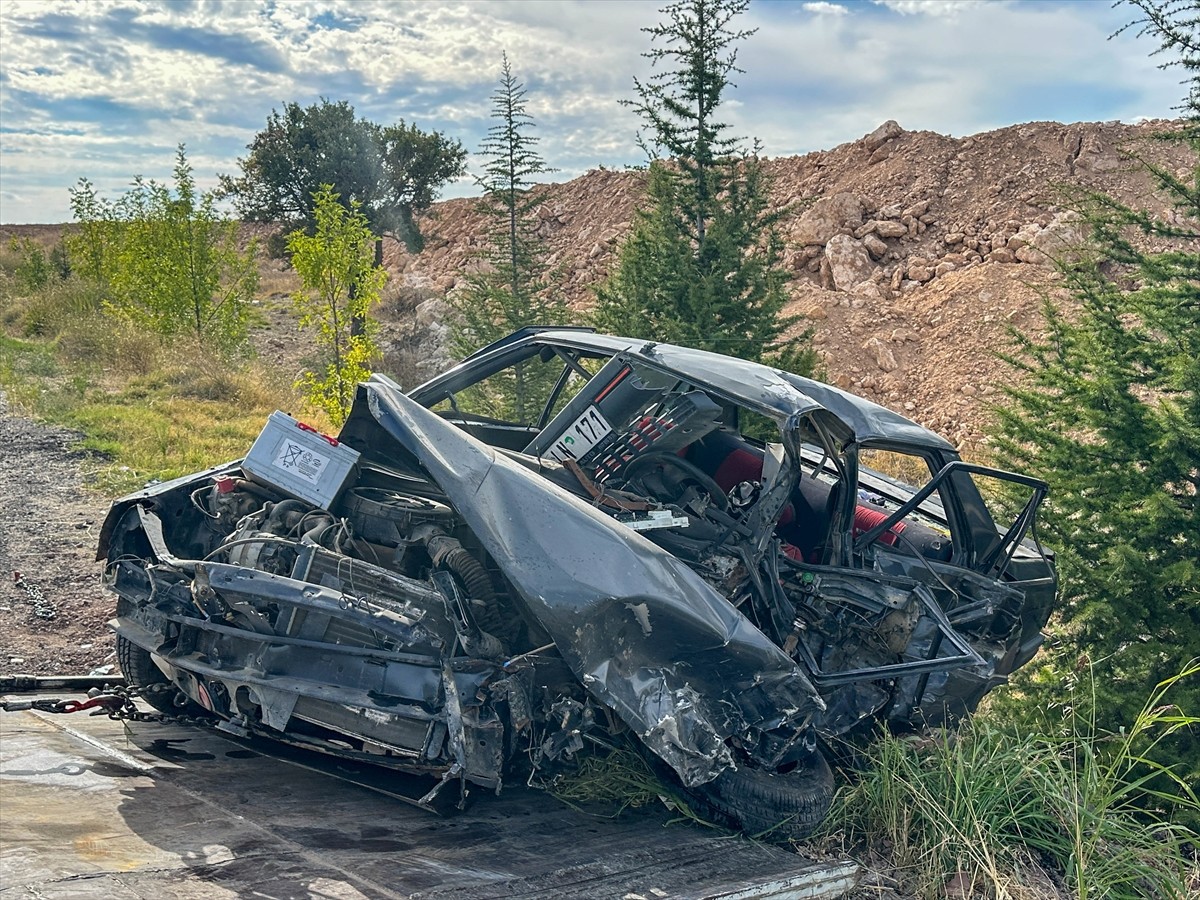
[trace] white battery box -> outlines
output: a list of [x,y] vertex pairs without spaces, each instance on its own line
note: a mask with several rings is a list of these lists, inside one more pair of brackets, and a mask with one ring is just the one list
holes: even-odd
[[252,480],[323,509],[329,510],[352,478],[360,455],[357,451],[280,411],[271,412],[265,427],[242,462],[242,469]]

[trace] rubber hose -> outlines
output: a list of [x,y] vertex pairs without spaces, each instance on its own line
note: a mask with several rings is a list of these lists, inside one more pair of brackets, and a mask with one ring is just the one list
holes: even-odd
[[283,525],[284,517],[290,512],[303,512],[312,506],[300,500],[292,499],[274,504],[261,530],[278,535],[276,529]]
[[465,548],[459,547],[449,551],[442,559],[442,564],[461,579],[469,597],[490,604],[496,597],[490,576],[479,562]]
[[332,517],[327,515],[315,516],[316,524],[306,530],[301,538],[301,542],[311,541],[313,543],[320,544],[323,534],[325,530],[336,524]]
[[460,545],[446,551],[441,557],[440,564],[460,579],[469,598],[479,601],[482,606],[473,606],[478,625],[484,631],[494,635],[498,634],[504,626],[496,603],[496,594],[490,577],[482,565],[465,549]]
[[247,492],[273,503],[278,501],[278,494],[270,489],[244,478],[232,478],[234,489]]
[[448,570],[461,581],[469,598],[480,601],[482,607],[477,613],[478,624],[484,630],[494,634],[498,630],[503,628],[504,623],[497,606],[497,597],[490,577],[480,562],[456,539],[430,523],[424,523],[414,528],[410,537],[423,543],[434,565]]

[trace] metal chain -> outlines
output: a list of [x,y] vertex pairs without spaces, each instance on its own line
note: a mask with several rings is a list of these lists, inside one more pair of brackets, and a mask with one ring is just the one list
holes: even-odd
[[0,709],[7,711],[37,710],[42,712],[61,714],[92,710],[91,715],[106,714],[114,720],[195,726],[213,726],[219,723],[219,719],[210,716],[176,715],[160,712],[145,713],[136,704],[136,698],[150,694],[179,695],[178,689],[171,683],[161,683],[142,687],[132,686],[107,686],[104,690],[92,689],[85,700],[53,698],[40,698],[32,700],[10,700],[0,701]]
[[173,698],[182,696],[177,687],[169,682],[140,686],[124,686],[111,688],[107,693],[120,698],[123,702],[120,706],[109,711],[109,718],[116,720],[207,727],[215,726],[220,720],[214,717],[178,714],[174,715],[162,712],[145,712],[138,708],[135,699],[139,696],[155,694],[169,695]]
[[47,600],[42,590],[36,585],[31,582],[19,571],[13,571],[14,586],[24,590],[28,597],[28,601],[34,608],[34,615],[42,619],[51,620],[57,617],[58,611],[56,605],[52,602]]

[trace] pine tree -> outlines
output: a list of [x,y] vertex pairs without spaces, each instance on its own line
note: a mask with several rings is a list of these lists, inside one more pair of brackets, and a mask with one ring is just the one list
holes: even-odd
[[[1092,237],[1089,251],[1058,264],[1079,314],[1068,316],[1057,302],[1045,301],[1046,338],[1021,337],[1011,360],[1026,377],[1026,386],[1012,389],[999,415],[1001,452],[1007,463],[1048,480],[1053,488],[1045,513],[1060,564],[1062,594],[1056,642],[1037,680],[1056,693],[1072,682],[1082,661],[1097,672],[1097,719],[1113,731],[1130,725],[1149,687],[1175,674],[1200,653],[1200,327],[1200,22],[1194,3],[1133,1],[1144,16],[1133,24],[1155,38],[1189,72],[1190,90],[1182,126],[1158,137],[1187,147],[1192,171],[1182,178],[1168,167],[1135,157],[1173,207],[1165,217],[1128,206],[1094,192],[1076,198]],[[1200,782],[1200,736],[1181,733],[1173,748],[1195,784]],[[1188,713],[1200,711],[1200,684],[1179,684],[1175,696]]]
[[[469,278],[466,287],[456,295],[453,302],[459,317],[451,333],[451,348],[463,356],[526,325],[560,325],[571,321],[571,312],[550,282],[546,243],[537,235],[538,213],[546,198],[531,179],[552,171],[537,152],[533,118],[526,110],[526,89],[516,79],[505,54],[499,84],[491,98],[493,123],[479,151],[488,158],[483,175],[475,179],[483,192],[478,208],[488,223],[486,246],[480,255],[481,271]],[[501,418],[524,422],[541,410],[552,387],[518,365],[509,383],[502,379],[488,379],[489,397],[474,397],[476,410]]]
[[649,132],[637,139],[650,158],[646,205],[638,211],[632,231],[621,249],[614,273],[598,288],[597,322],[605,330],[685,344],[755,360],[766,360],[804,374],[816,361],[805,336],[787,341],[784,336],[797,320],[780,316],[786,303],[786,274],[781,265],[782,244],[776,229],[781,213],[769,209],[767,176],[757,156],[759,145],[744,151],[717,114],[733,73],[737,73],[735,44],[754,33],[731,29],[732,20],[747,9],[749,0],[681,0],[663,9],[667,22],[647,29],[654,45],[646,55],[657,70],[647,81],[634,80],[637,99],[628,103],[639,112]]

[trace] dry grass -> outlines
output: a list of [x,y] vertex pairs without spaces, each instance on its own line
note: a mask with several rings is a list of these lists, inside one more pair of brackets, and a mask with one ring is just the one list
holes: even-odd
[[[80,448],[95,451],[94,487],[107,495],[123,493],[152,480],[165,480],[243,456],[273,409],[295,411],[327,430],[328,424],[322,417],[307,415],[287,375],[257,360],[224,356],[191,339],[169,342],[101,312],[96,291],[71,278],[31,293],[6,292],[0,326],[15,337],[0,338],[0,383],[12,404],[29,414],[79,429],[84,435]],[[14,287],[10,277],[3,287]]]

